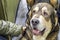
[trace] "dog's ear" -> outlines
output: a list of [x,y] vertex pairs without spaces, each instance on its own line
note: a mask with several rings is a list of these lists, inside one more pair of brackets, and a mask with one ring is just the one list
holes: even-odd
[[59,5],[58,4],[58,0],[50,0],[50,4],[56,9],[58,9]]
[[55,25],[56,27],[58,23],[58,19],[57,12],[58,11],[54,10],[55,16]]
[[32,7],[34,5],[35,1],[36,0],[26,0],[28,5],[28,6]]

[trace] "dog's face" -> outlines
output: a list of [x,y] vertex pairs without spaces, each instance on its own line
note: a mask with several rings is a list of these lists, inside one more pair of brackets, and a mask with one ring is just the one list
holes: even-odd
[[29,24],[32,28],[32,33],[35,35],[47,36],[51,31],[54,27],[55,26],[56,26],[58,21],[56,12],[52,6],[50,4],[46,3],[39,3],[35,5],[34,5],[28,14],[28,16],[29,16],[27,21],[30,21],[27,23],[31,23]]

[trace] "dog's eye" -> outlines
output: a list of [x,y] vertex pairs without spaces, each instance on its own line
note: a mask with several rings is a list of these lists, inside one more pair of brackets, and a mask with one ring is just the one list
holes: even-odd
[[46,12],[45,12],[42,14],[46,17],[48,17],[48,13]]
[[47,12],[43,12],[45,13],[43,14],[47,16],[48,15]]
[[37,11],[33,10],[33,14],[34,13]]

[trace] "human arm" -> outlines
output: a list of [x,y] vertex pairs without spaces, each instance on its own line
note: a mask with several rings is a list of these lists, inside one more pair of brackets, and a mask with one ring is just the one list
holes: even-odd
[[17,25],[11,22],[7,21],[0,20],[0,35],[7,35],[16,36],[23,32],[24,29],[22,25]]

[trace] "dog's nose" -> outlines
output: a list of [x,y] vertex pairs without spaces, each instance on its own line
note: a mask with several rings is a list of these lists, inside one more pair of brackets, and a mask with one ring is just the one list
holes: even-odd
[[33,18],[32,23],[34,26],[38,24],[39,22],[39,20],[35,19],[34,20]]

